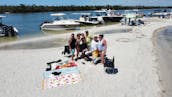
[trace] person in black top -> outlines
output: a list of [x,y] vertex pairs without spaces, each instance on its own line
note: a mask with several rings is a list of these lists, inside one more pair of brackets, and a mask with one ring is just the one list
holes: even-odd
[[69,41],[69,48],[71,51],[72,56],[72,60],[73,60],[75,52],[76,44],[76,40],[74,34],[72,33],[70,38]]

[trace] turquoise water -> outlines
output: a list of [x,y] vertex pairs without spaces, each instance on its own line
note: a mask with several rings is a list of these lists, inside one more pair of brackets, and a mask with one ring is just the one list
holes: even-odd
[[[49,15],[52,13],[56,13],[54,12],[40,12],[36,13],[18,13],[4,14],[0,14],[0,15],[4,15],[7,17],[3,19],[3,22],[8,25],[12,25],[16,27],[19,31],[19,37],[17,38],[21,38],[27,36],[34,36],[45,35],[45,33],[41,31],[40,30],[40,24],[47,20],[50,21],[54,20],[52,19],[54,18]],[[67,11],[65,12],[61,12],[67,14],[68,18],[78,19],[80,16],[80,14],[72,14],[75,13],[93,12],[91,11]],[[148,10],[141,10],[141,12],[145,13],[143,14],[147,14],[154,11],[150,9]],[[124,10],[117,10],[116,13],[120,13],[120,14],[124,13]]]
[[[8,25],[12,25],[16,27],[19,30],[20,34],[19,32],[19,37],[32,36],[42,35],[45,34],[41,31],[40,30],[40,24],[47,20],[50,21],[54,20],[52,19],[54,18],[49,15],[53,12],[42,12],[40,13],[32,13],[16,14],[2,14],[6,16],[7,17],[3,19],[3,23],[7,24]],[[73,15],[71,14],[69,13],[73,13],[71,12],[64,12],[71,15],[68,15],[70,19],[71,18],[77,18],[77,15]]]

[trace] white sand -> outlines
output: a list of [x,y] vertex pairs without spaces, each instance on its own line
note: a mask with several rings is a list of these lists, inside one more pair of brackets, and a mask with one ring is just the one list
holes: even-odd
[[[131,28],[134,30],[129,33],[125,33],[105,34],[105,38],[107,39],[108,47],[107,55],[110,57],[115,56],[115,64],[119,71],[116,75],[108,75],[105,73],[102,65],[93,66],[89,61],[85,65],[80,63],[84,60],[78,60],[79,65],[79,69],[81,73],[83,79],[80,83],[73,85],[69,85],[50,89],[42,90],[41,84],[43,77],[43,72],[46,67],[47,62],[56,60],[62,58],[61,52],[63,49],[62,47],[56,48],[43,49],[25,50],[1,50],[0,53],[0,89],[0,97],[160,97],[163,95],[157,72],[157,65],[155,53],[152,42],[152,37],[153,31],[161,27],[166,26],[171,24],[172,20],[160,20],[156,19],[145,19],[147,22],[146,26],[133,27],[121,26],[119,24],[115,25],[94,28],[89,30],[91,32],[102,30],[124,28],[122,29]],[[69,36],[69,34],[65,34],[57,36],[49,36],[46,39],[51,38],[63,37],[65,38]],[[0,45],[6,45],[5,43]]]

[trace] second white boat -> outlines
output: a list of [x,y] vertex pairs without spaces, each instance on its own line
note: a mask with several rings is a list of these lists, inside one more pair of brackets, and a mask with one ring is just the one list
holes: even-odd
[[75,29],[81,24],[72,19],[66,19],[63,17],[67,14],[61,13],[54,13],[56,14],[51,14],[51,16],[55,16],[57,18],[52,22],[45,22],[41,24],[41,29],[44,30],[68,30]]

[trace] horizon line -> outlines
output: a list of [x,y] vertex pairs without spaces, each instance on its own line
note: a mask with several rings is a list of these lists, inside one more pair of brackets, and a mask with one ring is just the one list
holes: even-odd
[[36,6],[56,6],[54,7],[61,6],[84,6],[82,7],[87,6],[115,6],[128,7],[136,7],[134,6],[141,7],[172,7],[172,5],[166,5],[168,6],[163,5],[165,6],[161,5],[162,6],[158,5],[112,5],[108,4],[104,5],[45,5],[31,4],[24,4],[20,3],[22,4],[12,5],[6,5],[8,4],[1,5],[0,3],[0,6],[18,6],[22,5],[31,6],[35,5]]

